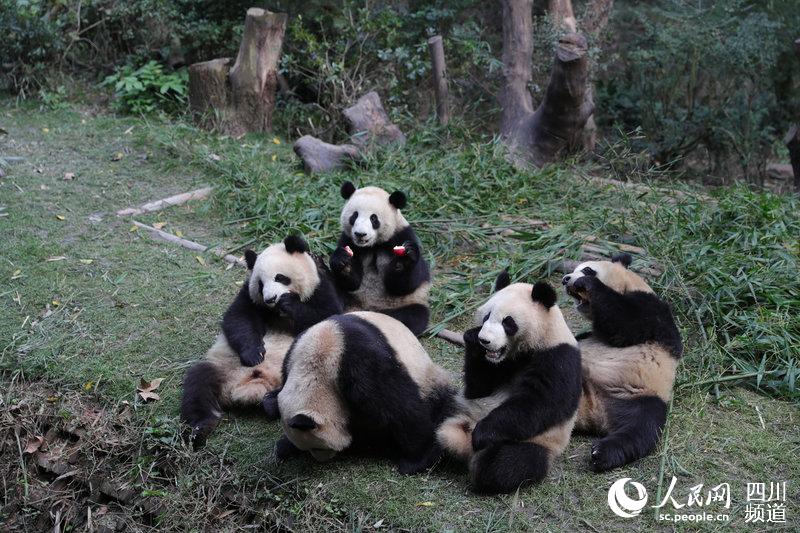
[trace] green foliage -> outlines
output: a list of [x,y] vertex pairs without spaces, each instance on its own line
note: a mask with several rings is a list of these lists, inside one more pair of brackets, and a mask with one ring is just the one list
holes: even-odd
[[618,123],[628,130],[641,126],[646,137],[645,147],[659,163],[671,163],[685,157],[699,170],[733,174],[754,180],[762,172],[778,128],[785,127],[789,114],[780,110],[790,102],[780,102],[775,90],[776,80],[786,67],[780,60],[782,51],[792,40],[779,41],[788,20],[800,13],[800,4],[787,4],[779,15],[745,0],[710,2],[690,0],[661,0],[652,6],[620,7],[615,27],[619,29],[623,40],[598,85],[599,118],[608,123]]
[[185,68],[171,73],[165,72],[162,66],[156,61],[150,61],[136,69],[127,65],[120,69],[114,74],[107,77],[101,85],[108,86],[113,86],[115,91],[115,99],[112,105],[119,112],[138,114],[148,114],[160,110],[171,112],[179,112],[184,109],[187,98],[188,73]]

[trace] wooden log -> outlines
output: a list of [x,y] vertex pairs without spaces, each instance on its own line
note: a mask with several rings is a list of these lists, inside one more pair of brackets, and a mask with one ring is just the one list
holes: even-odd
[[330,144],[310,135],[305,135],[294,143],[293,149],[296,154],[303,162],[305,171],[309,173],[323,172],[345,168],[351,163],[360,160],[358,148],[353,144],[336,145]]
[[204,127],[224,129],[226,121],[229,117],[230,110],[228,78],[231,58],[222,58],[194,64],[189,67],[189,100],[190,110],[196,122]]
[[428,44],[431,57],[434,91],[436,102],[436,112],[438,120],[441,125],[447,125],[449,121],[450,115],[448,99],[449,99],[449,94],[445,60],[442,37],[437,35],[428,39]]
[[445,329],[436,334],[436,336],[452,344],[463,347],[465,344],[463,340],[463,335],[464,334]]
[[188,192],[175,195],[159,200],[147,203],[139,207],[123,209],[116,212],[116,217],[134,216],[146,213],[159,211],[166,208],[186,203],[193,200],[206,199],[212,191],[212,187],[204,187],[199,189]]
[[344,110],[343,114],[348,122],[351,136],[351,143],[361,148],[375,144],[379,145],[396,144],[405,144],[406,138],[400,129],[390,121],[388,115],[383,107],[379,96],[374,90],[361,97],[354,105]]
[[210,248],[201,244],[179,237],[134,220],[133,224],[137,227],[148,232],[152,238],[171,243],[193,251],[202,252],[209,252],[219,257],[229,263],[241,266],[246,266],[245,262],[241,259],[235,256],[225,253],[225,251],[219,248]]
[[235,112],[229,131],[233,135],[251,132],[267,132],[271,130],[277,83],[277,69],[286,25],[287,17],[286,13],[273,13],[261,8],[250,8],[247,12],[242,39],[236,60],[229,74]]

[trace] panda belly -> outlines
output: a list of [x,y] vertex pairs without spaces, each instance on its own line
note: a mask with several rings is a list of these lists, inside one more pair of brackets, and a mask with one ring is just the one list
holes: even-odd
[[238,356],[229,345],[224,335],[219,335],[215,343],[209,351],[206,359],[219,369],[223,379],[220,401],[225,408],[235,405],[242,406],[250,406],[259,404],[266,393],[276,389],[281,385],[283,360],[294,339],[291,335],[281,332],[268,332],[264,337],[265,352],[263,361],[259,364],[252,367],[242,365]]
[[389,254],[380,252],[371,252],[362,257],[362,280],[358,289],[349,293],[350,301],[345,311],[382,311],[417,304],[428,306],[430,287],[430,282],[421,283],[414,291],[405,295],[396,295],[390,294],[385,290],[384,275],[388,268],[392,258]]
[[583,388],[578,413],[577,428],[584,431],[607,432],[610,425],[607,405],[610,400],[629,400],[647,396],[654,396],[666,403],[670,402],[678,360],[671,355],[668,350],[656,343],[648,343],[622,348],[611,347],[592,337],[579,342],[582,364]]

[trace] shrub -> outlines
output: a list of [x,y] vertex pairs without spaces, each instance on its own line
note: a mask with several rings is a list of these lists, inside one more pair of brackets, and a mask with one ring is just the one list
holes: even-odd
[[102,85],[113,85],[115,92],[115,99],[112,104],[115,110],[122,112],[136,114],[148,114],[160,110],[176,113],[181,111],[186,107],[188,74],[185,68],[171,73],[166,73],[161,65],[155,61],[150,61],[136,69],[129,66],[124,67],[105,79]]

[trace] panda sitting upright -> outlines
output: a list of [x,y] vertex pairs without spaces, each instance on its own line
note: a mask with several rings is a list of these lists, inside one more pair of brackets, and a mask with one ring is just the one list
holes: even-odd
[[222,332],[207,353],[205,360],[190,367],[184,379],[181,416],[192,428],[192,441],[197,446],[201,445],[217,425],[222,415],[222,407],[257,405],[267,393],[280,386],[283,357],[297,334],[327,317],[342,312],[342,304],[328,270],[323,261],[310,255],[306,242],[298,236],[289,236],[281,243],[271,245],[259,255],[249,249],[244,253],[249,275],[222,319]]
[[568,294],[576,300],[578,310],[592,321],[592,333],[580,337],[583,371],[583,390],[576,427],[580,430],[598,433],[605,436],[592,444],[591,466],[597,471],[607,471],[648,455],[656,446],[665,423],[677,366],[682,353],[682,342],[669,305],[658,297],[643,279],[628,269],[632,259],[629,254],[616,254],[611,261],[591,261],[582,263],[562,280]]
[[455,414],[441,425],[437,433],[439,441],[445,450],[469,463],[471,486],[477,493],[511,493],[524,483],[541,481],[547,474],[551,461],[566,449],[574,425],[581,391],[581,357],[576,341],[556,303],[556,292],[544,281],[533,285],[522,283],[510,284],[508,273],[503,271],[496,281],[496,293],[476,311],[475,320],[477,326],[465,332],[464,390]]
[[341,212],[342,233],[337,248],[330,257],[330,266],[337,285],[346,295],[346,309],[351,310],[366,310],[380,312],[390,315],[404,324],[416,335],[420,335],[427,327],[430,314],[429,305],[430,273],[415,232],[399,210],[406,206],[406,195],[398,190],[390,194],[380,188],[371,186],[358,189],[348,180],[341,187],[341,196],[347,200]]
[[419,341],[406,326],[386,314],[361,311],[334,316],[310,328],[300,335],[287,354],[284,363],[284,385],[277,398],[285,435],[276,445],[277,459],[284,459],[306,450],[317,460],[324,461],[351,446],[393,458],[402,474],[410,474],[430,468],[443,453],[434,436],[436,428],[451,412],[454,395],[449,374],[433,363]]

